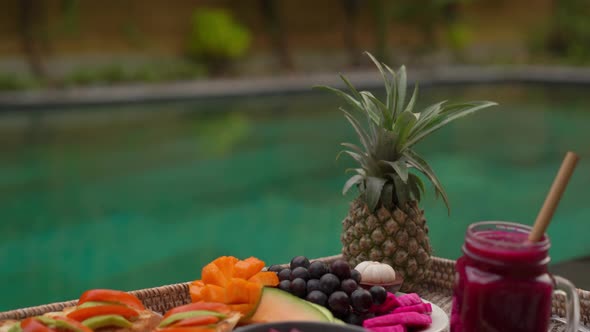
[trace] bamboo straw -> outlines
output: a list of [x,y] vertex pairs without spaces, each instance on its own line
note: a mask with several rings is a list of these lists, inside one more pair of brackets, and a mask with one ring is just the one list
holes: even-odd
[[529,236],[529,241],[534,242],[540,241],[543,237],[566,187],[575,168],[579,158],[575,153],[570,151],[566,155],[541,209],[538,215],[532,230]]

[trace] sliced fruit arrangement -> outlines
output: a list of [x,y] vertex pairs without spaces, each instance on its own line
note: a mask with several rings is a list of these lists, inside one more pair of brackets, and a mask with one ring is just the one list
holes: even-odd
[[56,317],[38,316],[36,317],[31,317],[19,322],[15,322],[10,326],[3,326],[3,331],[14,332],[62,332],[66,331],[71,332],[93,332],[89,327],[85,326],[79,322],[65,317]]
[[373,286],[369,290],[359,287],[361,276],[360,272],[354,269],[344,260],[336,260],[329,265],[321,261],[310,262],[305,256],[296,256],[291,261],[289,267],[283,267],[279,265],[270,266],[269,271],[276,273],[280,281],[278,288],[313,303],[326,308],[336,317],[342,319],[349,324],[362,325],[363,320],[375,317],[375,312],[370,311],[370,307],[381,305],[387,297],[387,292],[382,286]]
[[19,321],[0,321],[0,332],[83,332],[102,331],[135,332],[151,331],[160,332],[229,332],[238,324],[251,324],[290,321],[315,321],[341,324],[348,323],[362,326],[375,332],[388,331],[402,331],[431,324],[431,304],[423,302],[417,294],[408,294],[398,297],[378,285],[366,290],[358,285],[362,275],[343,260],[336,260],[329,265],[319,261],[311,262],[303,256],[294,257],[288,267],[275,265],[264,271],[264,262],[254,257],[242,260],[229,256],[222,256],[206,265],[202,271],[202,279],[194,281],[190,286],[192,303],[171,309],[163,317],[147,309],[137,297],[125,292],[106,289],[93,289],[83,293],[76,306]]
[[262,291],[265,286],[277,286],[279,282],[277,275],[272,272],[265,272],[261,270],[265,267],[265,263],[257,258],[251,257],[244,260],[229,256],[221,256],[202,268],[201,280],[195,280],[190,286],[190,294],[193,302],[214,302],[227,304],[231,310],[241,313],[244,320],[252,315],[257,307],[262,295]]
[[203,331],[222,332],[231,331],[239,321],[241,314],[232,310],[229,305],[220,303],[198,302],[174,308],[168,311],[165,315],[155,331],[162,332],[199,332]]
[[135,330],[150,331],[157,326],[161,318],[158,314],[146,309],[140,300],[136,297],[128,293],[116,290],[104,289],[93,289],[83,293],[79,299],[77,306],[64,309],[63,313],[67,319],[80,323],[91,330],[95,330],[105,328],[114,328],[124,330]]

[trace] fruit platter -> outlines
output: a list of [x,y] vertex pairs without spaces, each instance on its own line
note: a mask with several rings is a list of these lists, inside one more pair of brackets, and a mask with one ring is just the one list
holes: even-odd
[[[265,262],[253,257],[242,260],[228,256],[219,257],[202,268],[201,278],[191,282],[129,292],[99,289],[86,291],[76,300],[8,311],[0,314],[0,332],[59,331],[87,332],[94,331],[133,331],[178,332],[221,331],[252,332],[263,331],[302,331],[420,331],[424,332],[447,331],[452,300],[454,261],[433,257],[432,272],[420,286],[394,294],[376,286],[366,289],[361,286],[362,276],[339,255],[310,261],[302,256],[296,256],[290,263],[265,267]],[[578,290],[583,308],[581,322],[587,322],[590,317],[590,293]],[[564,314],[563,299],[556,296],[552,309],[554,315]],[[315,291],[332,293],[321,296]],[[297,279],[304,279],[305,289],[301,283]],[[321,280],[319,285],[313,280]]]
[[[370,269],[359,270],[351,267],[344,259],[335,259],[328,262],[321,260],[311,261],[303,256],[295,256],[288,265],[272,265],[267,268],[262,260],[252,257],[241,260],[231,256],[222,256],[202,267],[201,278],[188,284],[189,303],[169,307],[164,310],[151,309],[135,295],[117,290],[94,289],[84,292],[77,301],[66,304],[59,310],[54,310],[18,319],[5,319],[0,322],[0,331],[5,332],[69,331],[73,332],[112,331],[196,332],[203,331],[244,331],[261,326],[269,326],[268,331],[273,331],[273,324],[305,322],[328,326],[335,331],[357,328],[375,332],[392,331],[443,331],[448,325],[448,318],[442,310],[430,302],[424,300],[416,293],[390,293],[382,286],[376,284],[367,289],[361,286],[364,279],[376,277],[369,274]],[[440,311],[435,330],[430,329],[433,324],[433,307]],[[367,262],[367,264],[358,264],[360,268],[368,264],[379,266],[378,262]],[[391,272],[391,266],[384,271]],[[385,285],[390,281],[384,278]]]

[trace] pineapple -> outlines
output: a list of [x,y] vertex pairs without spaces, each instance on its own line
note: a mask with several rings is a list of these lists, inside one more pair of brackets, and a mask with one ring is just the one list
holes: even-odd
[[454,120],[497,104],[489,101],[477,101],[455,104],[441,102],[427,107],[420,112],[413,112],[418,90],[417,84],[410,99],[406,104],[407,77],[404,65],[396,72],[367,53],[379,70],[384,80],[386,95],[385,100],[380,100],[368,91],[357,91],[345,77],[340,75],[350,93],[324,86],[320,87],[334,92],[345,100],[354,112],[367,118],[368,125],[364,127],[354,114],[342,108],[344,115],[359,136],[360,145],[341,143],[347,149],[341,152],[351,157],[359,164],[358,168],[347,170],[355,173],[344,185],[343,194],[356,185],[360,194],[351,204],[349,212],[344,220],[341,237],[343,257],[353,266],[365,260],[379,261],[389,264],[404,277],[404,289],[410,289],[424,279],[431,263],[432,249],[423,210],[418,207],[425,188],[421,178],[416,175],[415,171],[423,174],[433,185],[437,196],[441,195],[450,215],[448,198],[441,184],[431,168],[422,157],[413,150],[414,145],[432,133]]

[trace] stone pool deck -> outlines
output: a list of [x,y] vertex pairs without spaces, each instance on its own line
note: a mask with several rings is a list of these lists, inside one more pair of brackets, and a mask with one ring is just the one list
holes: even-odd
[[[289,75],[265,77],[201,80],[152,84],[140,84],[53,89],[9,92],[0,92],[0,111],[23,109],[45,109],[57,107],[163,101],[245,96],[308,92],[312,86],[322,84],[343,87],[337,73],[300,73]],[[519,66],[502,67],[490,66],[456,66],[452,67],[412,68],[410,75],[410,81],[419,81],[421,86],[436,84],[471,84],[516,83],[564,84],[590,84],[590,68],[578,67],[553,67]],[[376,71],[345,71],[344,73],[360,88],[377,88],[382,86],[381,78]]]

